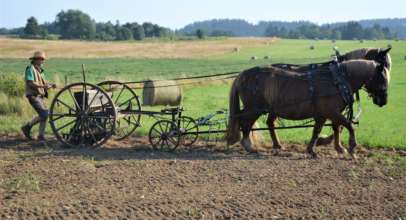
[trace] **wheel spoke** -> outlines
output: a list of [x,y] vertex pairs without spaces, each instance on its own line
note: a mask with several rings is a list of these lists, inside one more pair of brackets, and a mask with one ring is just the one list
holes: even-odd
[[94,95],[88,105],[88,108],[84,110],[86,111],[84,112],[88,112],[91,107],[91,106],[93,103],[98,94],[99,94],[100,90],[97,90],[96,94]]
[[161,140],[160,148],[162,151],[163,147],[163,146],[166,140],[162,139]]
[[82,89],[83,87],[82,92],[82,110],[86,110],[86,102],[87,90],[86,86],[87,88],[86,84],[83,84]]
[[169,133],[168,132],[169,123],[166,123],[165,129],[165,133]]
[[83,110],[82,109],[75,98],[71,90],[71,88],[68,88],[69,93],[74,102],[76,106],[79,110]]
[[120,106],[117,107],[120,107],[124,105],[137,97],[134,96],[130,98],[124,102],[118,105]]
[[[62,118],[67,117],[76,117],[76,115],[72,114],[53,114],[51,119],[50,122],[54,122]],[[55,116],[57,116],[56,118],[52,118]]]
[[88,121],[93,124],[91,125],[94,125],[103,131],[106,132],[106,129],[101,126],[97,123],[93,123],[95,122],[92,120]]
[[175,141],[171,135],[169,138],[169,140],[172,144],[173,143],[174,146],[176,146],[178,142],[176,139]]
[[76,109],[74,109],[70,106],[61,100],[59,99],[57,99],[57,102],[65,106],[69,109],[75,112],[77,112]]
[[61,127],[60,126],[57,130],[56,128],[56,131],[59,131],[68,126],[75,122],[76,122],[76,118],[75,120],[71,121],[70,122],[66,124]]
[[[124,90],[124,86],[123,86],[120,91],[117,97],[114,102],[116,105],[117,103],[119,98]],[[120,107],[122,106],[120,105],[119,105]]]
[[96,144],[98,143],[97,139],[96,138],[92,132],[89,126],[89,123],[87,123],[87,125],[85,129],[86,129]]

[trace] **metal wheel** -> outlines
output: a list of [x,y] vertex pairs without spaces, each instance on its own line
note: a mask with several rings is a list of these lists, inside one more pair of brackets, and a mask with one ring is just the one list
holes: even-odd
[[168,151],[173,151],[177,148],[180,143],[181,139],[180,132],[178,128],[174,122],[167,120],[161,120],[154,123],[149,132],[149,141],[152,146],[155,150]]
[[95,85],[87,83],[75,83],[66,86],[55,95],[50,108],[49,121],[53,132],[58,141],[69,147],[84,146],[98,147],[107,141],[114,132],[116,121],[116,112],[114,104],[108,94],[99,87]]
[[179,118],[179,129],[181,134],[182,140],[182,144],[185,146],[190,146],[195,143],[198,137],[198,130],[199,132],[198,126],[193,118],[187,116],[183,116]]
[[135,111],[141,111],[141,106],[138,97],[134,91],[127,85],[117,81],[105,81],[98,84],[98,86],[108,93],[113,101],[117,111],[117,117],[115,133],[113,135],[113,140],[120,140],[124,139],[132,134],[140,125],[141,114],[135,114],[130,112]]

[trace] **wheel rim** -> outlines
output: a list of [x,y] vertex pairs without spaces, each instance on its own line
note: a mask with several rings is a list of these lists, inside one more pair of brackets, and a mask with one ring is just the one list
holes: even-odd
[[[89,83],[74,83],[65,87],[57,93],[52,102],[50,110],[50,115],[49,119],[52,130],[55,136],[60,142],[69,147],[80,146],[89,146],[96,147],[101,145],[107,141],[113,133],[115,128],[116,113],[114,105],[107,93],[97,86]],[[86,96],[80,94],[88,94]]]
[[138,97],[134,91],[127,85],[117,81],[105,81],[98,84],[103,90],[110,94],[111,99],[112,99],[117,110],[117,115],[116,128],[113,137],[114,140],[121,140],[126,138],[132,134],[140,125],[141,115],[131,113],[131,111],[141,111],[141,106]]
[[198,127],[194,119],[191,118],[186,116],[182,116],[180,119],[180,122],[179,129],[181,133],[182,139],[182,144],[185,146],[189,146],[195,143],[198,137]]
[[160,120],[162,121],[157,121],[151,128],[149,132],[149,141],[152,146],[155,150],[168,151],[174,151],[178,146],[180,142],[180,133],[175,123],[172,122],[167,120]]

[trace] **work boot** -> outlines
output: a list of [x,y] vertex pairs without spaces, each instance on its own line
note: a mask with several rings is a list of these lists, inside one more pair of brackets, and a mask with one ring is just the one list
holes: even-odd
[[27,125],[22,126],[21,129],[24,135],[27,139],[32,140],[31,133],[31,126],[27,124]]

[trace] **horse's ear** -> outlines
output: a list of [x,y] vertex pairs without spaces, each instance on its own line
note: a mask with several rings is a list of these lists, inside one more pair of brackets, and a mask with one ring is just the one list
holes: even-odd
[[380,51],[380,54],[385,55],[392,49],[392,47],[388,47],[388,48]]

